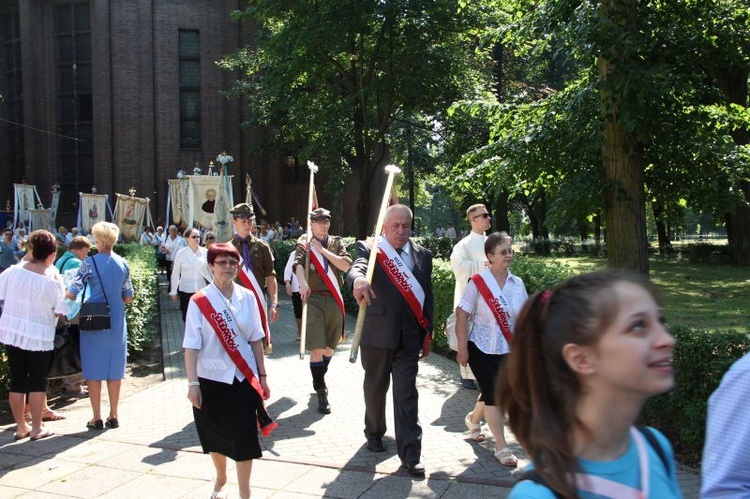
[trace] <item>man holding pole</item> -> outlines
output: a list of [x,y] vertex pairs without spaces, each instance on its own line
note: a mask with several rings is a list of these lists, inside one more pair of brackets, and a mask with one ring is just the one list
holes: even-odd
[[347,284],[352,286],[354,298],[359,302],[365,300],[367,304],[361,341],[361,361],[364,369],[365,431],[368,449],[373,452],[386,451],[382,439],[386,430],[385,399],[392,377],[393,383],[393,400],[397,451],[402,463],[411,475],[422,476],[426,473],[421,461],[421,447],[422,429],[418,419],[418,394],[416,386],[419,359],[428,356],[432,329],[434,304],[431,284],[432,256],[430,251],[410,241],[412,212],[406,205],[395,204],[385,210],[383,235],[377,239],[377,260],[370,284],[366,276],[371,247],[366,241],[357,241],[357,257],[347,276]]
[[[267,324],[278,320],[278,286],[271,252],[268,244],[254,236],[255,228],[255,216],[252,206],[246,203],[236,204],[230,211],[235,235],[231,242],[238,250],[242,260],[241,267],[238,273],[237,282],[250,290],[255,295],[266,337],[267,353],[271,352],[270,331]],[[270,301],[270,308],[268,308],[266,301],[266,292]]]
[[329,210],[318,208],[309,213],[312,232],[312,238],[309,246],[313,249],[308,256],[307,235],[301,236],[297,242],[293,271],[299,282],[300,296],[307,304],[306,348],[310,351],[310,368],[314,389],[318,398],[318,413],[329,414],[331,410],[327,397],[328,393],[325,377],[335,349],[343,335],[345,310],[340,287],[343,283],[339,271],[347,272],[351,266],[352,261],[341,238],[329,234],[331,219]]

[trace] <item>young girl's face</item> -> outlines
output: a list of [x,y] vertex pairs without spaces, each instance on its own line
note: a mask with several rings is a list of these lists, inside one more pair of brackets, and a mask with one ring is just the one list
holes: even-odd
[[627,394],[651,396],[670,390],[674,386],[672,361],[672,357],[675,340],[665,329],[661,310],[649,292],[639,285],[623,281],[614,287],[619,305],[619,310],[609,327],[602,335],[593,350],[596,384]]

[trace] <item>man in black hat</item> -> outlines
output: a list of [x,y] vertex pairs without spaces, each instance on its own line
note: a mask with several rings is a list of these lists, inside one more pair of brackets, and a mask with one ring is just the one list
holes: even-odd
[[348,272],[352,262],[340,237],[329,235],[331,217],[330,212],[322,207],[309,213],[312,235],[309,247],[313,248],[309,256],[309,270],[306,274],[307,254],[308,250],[307,235],[301,236],[297,242],[295,261],[293,269],[299,283],[300,297],[307,302],[307,312],[306,347],[310,352],[310,366],[313,382],[313,387],[318,397],[318,413],[327,414],[331,412],[325,378],[334,350],[343,336],[345,310],[340,289],[343,284],[340,272]]
[[[238,250],[243,260],[244,277],[240,272],[237,282],[257,292],[263,297],[264,291],[270,300],[268,316],[268,322],[272,323],[278,320],[278,288],[272,254],[267,243],[255,237],[255,216],[252,206],[246,203],[241,203],[234,206],[229,212],[231,214],[235,235],[231,242]],[[266,310],[261,310],[261,317],[265,318]],[[255,290],[251,288],[256,286],[260,289]]]

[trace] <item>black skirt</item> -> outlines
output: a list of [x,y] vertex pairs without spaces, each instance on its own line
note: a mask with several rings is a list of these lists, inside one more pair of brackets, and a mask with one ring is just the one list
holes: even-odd
[[260,397],[253,387],[245,379],[241,382],[235,378],[232,385],[203,378],[199,378],[202,400],[202,409],[193,408],[194,419],[201,444],[204,453],[215,452],[237,461],[243,461],[260,458],[262,454],[259,442],[256,412]]

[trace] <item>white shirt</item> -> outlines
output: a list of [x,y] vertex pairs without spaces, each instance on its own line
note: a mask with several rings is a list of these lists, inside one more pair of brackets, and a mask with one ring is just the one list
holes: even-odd
[[187,293],[194,293],[201,289],[213,280],[208,270],[207,263],[207,249],[203,247],[198,247],[195,253],[188,245],[178,251],[175,257],[170,282],[170,295],[176,295],[178,290]]
[[292,270],[296,255],[295,251],[291,251],[287,263],[284,270],[283,276],[284,282],[289,281],[291,284],[292,292],[299,292],[299,283],[297,279]]
[[163,243],[167,251],[165,251],[166,255],[166,259],[169,261],[174,261],[177,251],[186,245],[185,241],[182,237],[178,235],[174,239],[168,236],[165,239]]
[[[29,270],[20,265],[14,265],[5,270],[0,276],[0,299],[3,303],[3,312],[0,318],[0,342],[28,351],[46,351],[53,350],[57,318],[55,314],[66,314],[69,309],[63,298],[65,291],[61,280],[54,277],[55,273],[50,270],[44,275]],[[60,273],[53,266],[54,272]]]
[[483,272],[486,268],[488,262],[484,249],[484,245],[486,240],[486,236],[472,231],[470,234],[461,240],[454,247],[450,259],[455,278],[454,301],[453,308],[457,307],[460,302],[468,281],[474,275]]
[[155,235],[156,234],[145,232],[144,231],[140,238],[140,244],[142,245],[146,245],[155,246],[158,244]]
[[[197,373],[199,377],[229,384],[233,382],[234,376],[240,381],[245,379],[225,350],[215,332],[203,315],[195,302],[191,300],[187,309],[183,348],[199,350],[197,368]],[[233,284],[234,291],[231,300],[225,300],[235,319],[240,333],[247,343],[263,339],[265,335],[261,323],[255,298],[250,291],[239,285]],[[250,367],[257,377],[258,374],[257,363],[254,356],[247,360]],[[253,349],[248,344],[251,354]]]
[[[481,351],[488,354],[498,355],[510,352],[509,346],[494,315],[473,281],[469,281],[460,302],[459,307],[469,314],[473,314],[468,340],[473,342]],[[502,293],[510,308],[505,310],[510,316],[508,320],[511,330],[514,330],[517,317],[528,297],[523,281],[509,271]],[[495,279],[488,268],[482,273],[482,277],[487,281]]]

